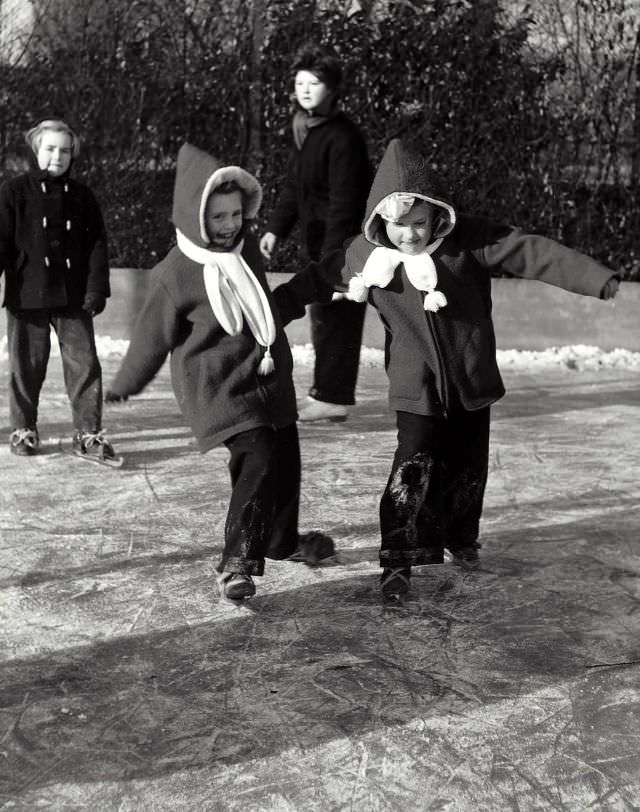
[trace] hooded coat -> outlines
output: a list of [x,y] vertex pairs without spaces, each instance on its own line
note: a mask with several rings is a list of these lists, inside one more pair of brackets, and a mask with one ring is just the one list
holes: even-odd
[[[135,326],[129,348],[111,388],[114,393],[125,396],[138,393],[153,379],[169,354],[173,389],[179,406],[198,443],[200,450],[205,452],[235,434],[262,426],[282,428],[294,423],[297,417],[295,392],[292,379],[292,358],[287,338],[268,286],[256,240],[250,232],[251,218],[255,217],[261,198],[260,186],[254,178],[239,168],[226,167],[223,180],[236,179],[243,189],[245,223],[242,254],[267,296],[275,320],[276,336],[271,348],[275,369],[267,376],[258,375],[258,367],[265,350],[257,342],[245,319],[240,334],[228,335],[214,315],[205,287],[202,265],[190,259],[175,246],[153,270],[151,288]],[[199,248],[210,248],[202,235],[202,214],[207,199],[216,189],[211,177],[222,167],[214,157],[186,143],[179,151],[175,180],[172,217],[175,227]]]
[[30,309],[50,309],[82,306],[87,292],[107,298],[110,294],[107,239],[102,215],[95,196],[87,186],[69,177],[69,169],[62,177],[53,177],[37,167],[34,154],[30,153],[32,169],[4,183],[0,190],[0,275],[4,270],[6,279],[4,305],[13,310]]
[[382,219],[375,209],[392,193],[405,192],[432,202],[438,213],[434,236],[439,238],[427,246],[437,273],[437,289],[446,296],[447,305],[436,312],[425,312],[424,293],[410,283],[403,263],[399,262],[388,285],[368,288],[367,301],[377,309],[385,329],[385,362],[390,384],[389,397],[392,410],[424,415],[443,415],[456,406],[471,410],[481,409],[498,400],[505,392],[496,359],[496,342],[492,318],[491,282],[492,272],[501,271],[518,277],[546,282],[576,293],[599,297],[604,285],[615,273],[588,257],[547,238],[525,233],[517,228],[496,223],[482,217],[458,214],[425,159],[407,152],[398,139],[390,142],[377,172],[369,195],[362,236],[357,237],[348,247],[342,277],[344,284],[361,272],[376,247],[390,247]]

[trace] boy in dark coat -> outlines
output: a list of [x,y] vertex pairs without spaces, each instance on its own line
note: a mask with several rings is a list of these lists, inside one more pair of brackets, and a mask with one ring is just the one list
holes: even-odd
[[[389,401],[397,416],[398,442],[387,485],[380,502],[382,589],[388,596],[408,591],[412,565],[441,564],[446,547],[458,564],[477,566],[479,526],[488,471],[490,408],[505,392],[496,360],[496,344],[491,313],[491,271],[503,270],[518,277],[542,281],[584,295],[606,298],[614,296],[619,283],[615,273],[588,257],[551,240],[476,216],[458,214],[422,157],[406,150],[398,139],[390,142],[371,189],[362,234],[348,245],[340,276],[353,299],[371,303],[378,311],[385,328],[385,364],[390,383]],[[316,269],[335,284],[336,256],[325,259]],[[286,300],[286,284],[279,294],[283,304]],[[295,312],[292,298],[287,318]]]
[[[302,257],[306,261],[317,260],[342,246],[360,229],[371,179],[371,171],[365,140],[355,123],[340,109],[338,99],[341,80],[341,65],[331,52],[312,45],[304,45],[297,53],[293,61],[294,91],[297,108],[293,118],[294,141],[283,186],[260,243],[264,256],[270,259],[277,242],[289,236],[296,223],[299,227]],[[314,375],[307,402],[301,409],[299,419],[303,421],[327,420],[341,421],[347,418],[347,406],[354,404],[365,310],[366,305],[344,300],[339,296],[332,302],[312,304],[310,308],[311,337],[315,352]]]
[[115,457],[114,450],[102,433],[102,373],[95,346],[93,317],[102,311],[110,294],[107,242],[103,220],[97,201],[88,187],[68,177],[73,161],[79,151],[79,139],[64,121],[52,119],[41,122],[26,134],[33,169],[6,182],[0,190],[0,273],[5,272],[4,304],[7,309],[7,332],[10,367],[9,403],[11,424],[10,450],[17,455],[32,455],[39,447],[37,425],[39,397],[45,377],[50,353],[50,331],[52,326],[58,337],[66,387],[71,402],[74,428],[73,444],[77,452],[90,456]]
[[300,483],[300,457],[296,419],[297,415],[290,348],[263,270],[258,246],[249,228],[262,200],[261,187],[253,176],[237,166],[221,166],[217,160],[188,143],[180,149],[177,163],[172,216],[178,243],[154,269],[152,287],[136,324],[130,346],[105,400],[113,403],[139,392],[153,379],[170,353],[172,382],[177,402],[203,453],[222,443],[229,449],[232,490],[225,529],[224,551],[218,568],[222,591],[228,599],[244,599],[256,593],[252,576],[262,576],[265,556],[276,559],[293,557],[311,562],[334,554],[332,540],[320,533],[298,534]]

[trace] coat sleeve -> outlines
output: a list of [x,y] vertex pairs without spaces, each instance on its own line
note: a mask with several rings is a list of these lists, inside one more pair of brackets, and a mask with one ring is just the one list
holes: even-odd
[[473,253],[481,264],[491,270],[499,270],[520,278],[535,280],[563,288],[568,291],[601,298],[606,284],[616,273],[590,257],[548,238],[526,233],[519,229],[507,226],[501,226],[487,221],[484,245]]
[[296,183],[298,156],[296,150],[291,150],[284,182],[279,195],[276,204],[268,220],[265,230],[274,234],[280,239],[287,238],[297,221],[299,216],[297,200]]
[[174,303],[164,285],[159,282],[153,286],[137,319],[128,350],[110,388],[114,393],[124,396],[135,395],[141,391],[150,383],[160,370],[170,352],[177,345],[179,330],[179,315],[176,310]]
[[328,178],[329,200],[323,240],[320,256],[342,247],[346,240],[358,234],[364,214],[366,198],[369,190],[370,178],[370,170],[365,142],[356,130],[334,140],[329,155]]
[[329,303],[335,290],[344,290],[345,286],[342,281],[346,273],[346,262],[344,249],[331,252],[319,261],[310,262],[304,268],[293,275],[291,279],[275,288],[272,294],[282,321],[284,325],[305,315],[305,305],[315,302]]
[[6,183],[0,187],[0,275],[13,266],[15,258],[15,210],[9,185]]
[[108,248],[106,230],[101,210],[96,198],[88,187],[86,191],[87,219],[87,237],[89,253],[88,266],[87,292],[96,293],[108,298],[110,294],[109,267]]

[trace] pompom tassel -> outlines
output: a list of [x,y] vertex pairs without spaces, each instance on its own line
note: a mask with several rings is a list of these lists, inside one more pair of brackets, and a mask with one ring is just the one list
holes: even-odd
[[275,365],[272,357],[269,348],[267,348],[258,368],[258,375],[265,376],[270,374],[275,370]]
[[350,279],[347,292],[345,293],[347,299],[356,302],[365,302],[368,297],[368,288],[364,282],[362,275],[356,275]]
[[432,312],[436,312],[447,305],[447,300],[445,296],[442,292],[436,290],[432,290],[425,295],[424,304],[424,310]]

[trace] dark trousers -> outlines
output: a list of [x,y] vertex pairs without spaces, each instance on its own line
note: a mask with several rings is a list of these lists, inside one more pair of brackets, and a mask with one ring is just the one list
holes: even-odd
[[224,442],[230,453],[229,467],[232,489],[225,528],[225,540],[223,556],[218,568],[218,572],[238,572],[250,575],[263,575],[265,557],[276,559],[286,558],[296,550],[298,543],[298,523],[301,473],[299,439],[296,423],[283,429],[259,428],[234,435]]
[[92,317],[80,308],[55,310],[33,310],[7,311],[7,334],[10,378],[9,389],[9,409],[12,428],[34,428],[37,422],[40,393],[44,382],[50,355],[50,329],[54,328],[59,341],[65,386],[71,404],[74,429],[93,431],[101,429],[102,409],[102,373],[96,350]]
[[354,404],[366,304],[344,300],[338,300],[324,304],[313,303],[309,308],[311,324],[311,336],[315,354],[314,380],[308,394],[318,400],[343,405]]
[[489,407],[476,411],[455,410],[446,417],[431,417],[397,411],[398,442],[388,482],[380,502],[381,545],[380,564],[384,567],[407,566],[442,562],[444,547],[453,550],[468,546],[477,540],[488,470],[490,411]]

